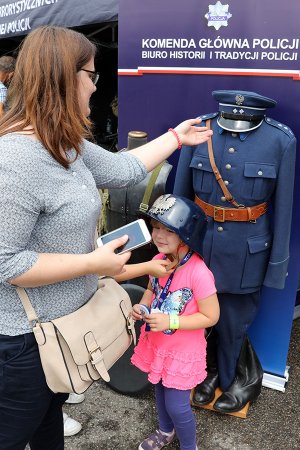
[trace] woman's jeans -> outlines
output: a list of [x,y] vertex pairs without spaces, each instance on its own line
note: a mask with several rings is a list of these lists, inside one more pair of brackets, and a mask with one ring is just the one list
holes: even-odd
[[41,363],[37,344],[32,333],[15,336],[0,335],[0,450],[24,450],[28,442],[32,450],[64,450],[63,422],[62,406],[68,396],[67,394],[54,394],[47,386]]

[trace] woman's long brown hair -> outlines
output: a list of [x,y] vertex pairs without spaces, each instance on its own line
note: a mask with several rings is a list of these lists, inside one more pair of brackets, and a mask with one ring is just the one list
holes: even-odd
[[52,26],[44,26],[32,31],[24,40],[18,55],[14,75],[9,89],[8,98],[10,109],[0,121],[0,136],[12,132],[19,132],[29,125],[33,127],[34,132],[43,145],[60,164],[67,168],[69,164],[63,155],[66,150],[75,149],[76,155],[80,154],[80,146],[83,138],[91,136],[91,123],[81,111],[78,99],[78,81],[77,72],[96,55],[96,46],[82,34],[69,29]]

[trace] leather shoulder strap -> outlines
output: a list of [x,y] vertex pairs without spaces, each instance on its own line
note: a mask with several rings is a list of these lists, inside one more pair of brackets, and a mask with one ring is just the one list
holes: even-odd
[[139,207],[139,211],[144,212],[148,211],[149,205],[149,201],[156,181],[164,162],[163,162],[157,166],[152,172],[149,181],[145,190],[144,195]]
[[[214,174],[217,181],[227,201],[231,203],[238,208],[240,205],[236,202],[234,198],[230,192],[227,188],[224,182],[217,166],[215,162],[212,144],[212,138],[210,137],[208,141],[208,151],[210,163]],[[209,130],[211,127],[210,125],[211,121],[210,119],[206,121],[206,125]]]
[[26,313],[28,319],[30,323],[35,322],[39,320],[37,315],[34,309],[24,288],[18,287],[17,286],[16,290],[19,297],[22,303]]

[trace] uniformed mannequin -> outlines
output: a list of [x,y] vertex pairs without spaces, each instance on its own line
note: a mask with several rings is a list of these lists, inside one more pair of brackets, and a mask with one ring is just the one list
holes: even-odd
[[[291,130],[281,123],[266,116],[266,109],[276,105],[276,101],[252,92],[223,90],[211,93],[219,103],[219,112],[202,116],[202,122],[206,127],[210,118],[213,133],[212,145],[215,162],[226,187],[234,199],[229,201],[230,196],[224,194],[214,175],[209,157],[207,144],[182,148],[173,193],[193,199],[197,196],[197,201],[207,213],[208,225],[204,245],[204,259],[215,276],[221,312],[219,322],[208,337],[207,379],[195,389],[194,402],[202,406],[213,401],[216,387],[220,386],[223,393],[213,406],[219,412],[232,412],[240,410],[247,402],[255,399],[260,394],[262,377],[259,373],[259,362],[246,336],[247,329],[253,321],[259,306],[261,285],[280,289],[284,287],[289,257],[289,246],[296,147],[296,140]],[[253,365],[257,367],[255,374],[251,375]]]

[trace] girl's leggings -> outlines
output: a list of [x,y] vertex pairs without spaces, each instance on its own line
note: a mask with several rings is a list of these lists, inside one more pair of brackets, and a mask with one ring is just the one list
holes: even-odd
[[177,436],[179,440],[181,450],[196,450],[196,428],[195,419],[190,404],[190,390],[180,390],[172,388],[167,388],[163,386],[161,382],[155,385],[156,404],[158,413],[160,430],[164,432],[170,432],[175,428]]

